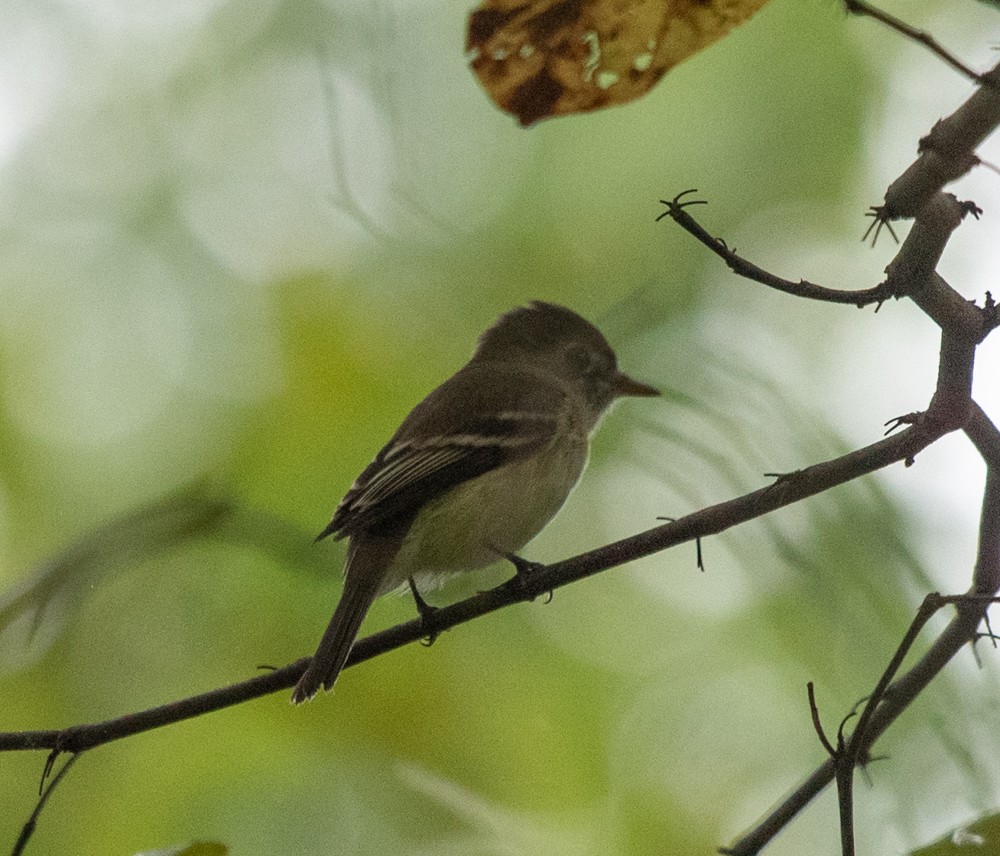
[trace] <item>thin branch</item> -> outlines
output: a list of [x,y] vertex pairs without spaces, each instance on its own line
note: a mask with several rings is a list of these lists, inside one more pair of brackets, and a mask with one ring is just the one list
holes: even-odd
[[[872,745],[964,646],[978,637],[978,628],[992,599],[1000,588],[1000,432],[974,402],[964,430],[989,465],[980,524],[980,539],[973,588],[968,593],[974,597],[942,598],[946,602],[955,602],[957,614],[917,663],[887,688],[882,701],[871,715],[865,730],[864,739],[857,744],[858,757],[863,758]],[[820,766],[755,827],[722,852],[736,856],[755,856],[816,796],[834,779],[835,763],[829,759]]]
[[[701,201],[683,198],[694,191],[686,191],[667,203],[667,211],[660,217],[669,216],[724,260],[735,272],[785,292],[835,302],[855,302],[845,298],[877,293],[880,298],[908,296],[941,327],[941,348],[935,392],[926,413],[899,418],[897,425],[923,426],[935,432],[956,429],[975,419],[977,432],[986,432],[984,417],[970,399],[976,346],[996,325],[996,308],[989,294],[983,309],[967,302],[937,274],[935,268],[953,231],[970,212],[978,216],[978,207],[958,201],[952,194],[937,193],[919,212],[919,217],[892,264],[887,269],[887,280],[874,291],[848,293],[785,281],[746,263],[708,233],[684,209]],[[959,609],[959,613],[921,662],[898,682],[900,687],[912,689],[911,695],[889,693],[895,688],[882,686],[867,711],[849,755],[842,750],[841,736],[832,757],[758,826],[723,853],[745,856],[757,853],[836,775],[841,815],[842,844],[845,853],[853,853],[853,771],[858,759],[866,758],[869,746],[966,642],[974,640],[986,608],[977,603],[977,609]],[[908,641],[883,678],[885,683],[891,680],[912,640]]]
[[[433,621],[439,633],[512,604],[528,601],[560,587],[653,553],[725,530],[900,461],[909,460],[953,427],[945,420],[929,418],[894,435],[863,448],[782,477],[772,485],[698,511],[667,524],[540,569],[518,585],[503,585],[436,611]],[[79,751],[221,709],[294,686],[309,661],[304,658],[275,671],[219,689],[102,722],[57,729],[0,733],[0,751],[56,749],[63,751]],[[427,633],[427,623],[418,618],[362,639],[354,647],[346,665],[351,666],[419,640]]]
[[60,783],[80,756],[80,752],[70,756],[62,767],[42,791],[36,805],[29,818],[24,825],[11,853],[11,856],[21,856],[36,828],[41,813],[55,789]]
[[[831,744],[822,726],[816,697],[814,684],[811,680],[807,685],[808,699],[814,729],[821,743],[834,765],[836,772],[842,848],[842,856],[854,856],[853,791],[853,765],[848,763],[843,733],[846,718],[838,728],[836,748]],[[731,852],[724,849],[725,854]]]
[[915,28],[900,19],[872,6],[863,0],[845,0],[845,7],[848,13],[870,17],[882,23],[901,34],[920,44],[924,45],[948,65],[978,84],[983,82],[983,76],[968,67],[947,50],[935,39],[928,33]]
[[821,744],[831,758],[835,756],[837,751],[835,747],[831,744],[826,734],[821,721],[817,702],[815,696],[815,687],[813,681],[807,682],[807,693],[812,721],[814,729]]
[[[921,610],[872,694],[845,752],[841,730],[832,756],[759,825],[724,852],[739,856],[757,854],[835,775],[838,783],[843,853],[853,853],[853,771],[858,760],[867,758],[870,746],[968,641],[975,641],[990,598],[1000,587],[1000,434],[970,398],[975,348],[997,324],[995,303],[989,294],[982,310],[968,303],[936,273],[936,266],[954,229],[968,213],[979,214],[979,208],[941,193],[941,189],[980,162],[973,149],[1000,124],[1000,65],[982,77],[970,71],[927,36],[857,0],[847,0],[848,11],[869,14],[924,43],[945,60],[977,81],[981,87],[952,115],[938,123],[920,143],[918,160],[888,188],[884,204],[872,209],[874,234],[894,218],[919,217],[888,272],[887,281],[872,291],[855,293],[859,306],[891,297],[908,296],[943,329],[936,391],[927,412],[913,422],[944,419],[954,426],[962,426],[989,463],[980,528],[980,546],[971,596],[958,600],[956,616],[915,666],[891,684],[904,658],[935,603],[931,598]],[[667,214],[728,263],[735,272],[787,293],[836,302],[853,302],[846,293],[781,280],[745,262],[702,228],[686,213],[682,194],[668,203]],[[811,708],[817,733],[823,735],[812,693]]]
[[[977,217],[981,209],[970,203],[960,201],[951,194],[939,193],[924,207],[896,257],[886,269],[887,279],[873,288],[850,291],[830,288],[804,281],[794,282],[779,277],[751,263],[731,250],[722,239],[713,236],[685,210],[690,206],[708,204],[703,200],[683,198],[697,190],[688,190],[680,193],[671,200],[660,200],[667,208],[657,219],[670,218],[725,261],[734,273],[788,294],[828,302],[854,305],[860,308],[892,298],[910,297],[935,322],[950,333],[953,341],[966,341],[970,345],[978,344],[997,324],[997,309],[988,296],[985,307],[978,307],[965,300],[936,273],[935,268],[951,235],[969,213]],[[961,357],[971,373],[971,353]]]
[[802,280],[795,282],[781,278],[762,269],[743,258],[728,247],[724,240],[710,235],[685,209],[693,205],[708,204],[704,200],[684,199],[688,194],[697,193],[697,190],[686,190],[670,200],[659,200],[668,209],[656,217],[657,221],[670,217],[723,260],[734,273],[785,293],[800,297],[828,302],[853,305],[859,308],[872,304],[880,304],[891,295],[884,284],[873,288],[854,291],[833,289]]
[[905,635],[867,701],[858,720],[847,749],[852,767],[865,759],[861,754],[861,747],[866,744],[865,735],[874,712],[882,701],[891,683],[920,632],[926,623],[948,600],[937,593],[931,593],[924,598]]
[[[865,739],[857,744],[858,757],[864,757],[874,743],[965,645],[977,638],[977,630],[990,600],[971,592],[973,597],[942,598],[944,602],[960,601],[957,614],[923,657],[895,683],[889,686],[882,703],[872,715],[866,730]],[[729,856],[756,856],[781,832],[788,823],[833,781],[837,772],[837,762],[830,758],[820,766],[770,813],[732,845],[719,850]],[[961,600],[971,605],[962,607]]]
[[964,430],[967,436],[987,463],[987,469],[976,562],[973,579],[973,591],[982,594],[994,594],[1000,590],[1000,431],[974,401]]
[[833,759],[835,766],[835,779],[837,787],[839,823],[841,836],[841,848],[842,856],[855,856],[855,848],[853,799],[854,764],[850,761],[850,757],[845,748],[842,734],[838,733],[838,752]]

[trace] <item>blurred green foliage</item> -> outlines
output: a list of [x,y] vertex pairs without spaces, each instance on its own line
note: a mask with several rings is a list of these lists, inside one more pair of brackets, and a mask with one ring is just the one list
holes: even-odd
[[[338,596],[342,544],[310,545],[345,490],[413,404],[468,357],[478,332],[509,306],[537,297],[567,303],[603,327],[630,373],[663,387],[662,402],[625,402],[603,424],[584,483],[527,554],[552,561],[765,484],[763,473],[796,469],[876,438],[905,376],[931,392],[936,342],[919,340],[929,362],[896,364],[901,338],[927,331],[899,305],[878,315],[800,304],[729,276],[715,258],[669,223],[656,224],[657,200],[694,186],[713,204],[697,212],[711,230],[776,272],[852,288],[876,283],[893,248],[860,249],[861,213],[905,165],[938,113],[918,113],[913,137],[879,137],[880,118],[905,82],[899,39],[844,16],[837,3],[777,0],[729,38],[675,70],[641,103],[522,130],[491,106],[464,66],[462,3],[208,1],[166,6],[96,0],[74,4],[13,4],[0,11],[0,98],[9,114],[0,149],[0,587],[7,591],[1,730],[49,728],[106,718],[234,681],[311,652]],[[899,485],[869,478],[706,541],[704,574],[687,546],[559,591],[552,604],[521,606],[348,671],[334,693],[298,710],[273,697],[111,745],[84,756],[48,806],[29,852],[107,856],[198,840],[221,841],[233,854],[693,854],[714,852],[824,758],[810,724],[804,684],[815,680],[825,722],[834,723],[875,683],[925,590],[967,581],[975,537],[974,514],[955,533],[945,510],[901,504]],[[874,788],[857,788],[862,853],[913,846],[998,803],[994,654],[984,649],[984,671],[957,662],[879,746],[891,757],[871,767]],[[0,852],[31,812],[42,755],[0,755]],[[827,794],[768,853],[839,853],[834,807]],[[128,522],[184,498],[186,510],[228,509],[200,529],[181,513],[165,544]],[[990,10],[968,4],[968,37],[988,60]],[[386,597],[370,614],[371,629],[412,617],[409,601]],[[919,51],[913,55],[955,106],[968,91]],[[446,600],[498,582],[510,571],[501,567],[444,589]],[[945,568],[928,568],[929,542],[967,545]],[[948,3],[906,4],[928,26]],[[830,414],[853,400],[851,436]],[[872,167],[873,151],[888,148],[894,173]]]
[[912,856],[957,856],[971,852],[989,853],[997,849],[997,843],[1000,839],[1000,816],[992,815],[977,820],[973,823],[955,830],[937,842],[913,852]]

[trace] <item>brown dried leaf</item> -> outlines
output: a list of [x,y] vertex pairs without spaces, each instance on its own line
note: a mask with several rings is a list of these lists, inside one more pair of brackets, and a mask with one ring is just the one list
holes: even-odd
[[673,66],[725,35],[728,31],[754,14],[768,0],[486,0],[470,14],[467,41],[473,71],[495,102],[526,126],[548,117],[588,111],[630,101],[643,95]]

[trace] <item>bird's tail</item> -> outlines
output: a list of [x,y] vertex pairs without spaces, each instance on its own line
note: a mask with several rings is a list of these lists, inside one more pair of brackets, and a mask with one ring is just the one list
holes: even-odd
[[293,691],[292,702],[298,704],[311,699],[321,686],[327,690],[332,688],[347,660],[363,620],[373,602],[380,593],[380,586],[395,550],[386,555],[386,550],[369,543],[355,549],[354,543],[349,550],[343,593],[328,626],[312,659]]

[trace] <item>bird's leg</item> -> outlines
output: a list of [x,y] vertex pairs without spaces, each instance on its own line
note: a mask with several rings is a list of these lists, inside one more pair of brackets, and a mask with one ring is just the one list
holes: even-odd
[[425,635],[423,642],[426,646],[430,646],[436,639],[440,632],[436,627],[433,618],[439,607],[428,604],[420,594],[413,577],[409,577],[407,581],[413,597],[421,622]]

